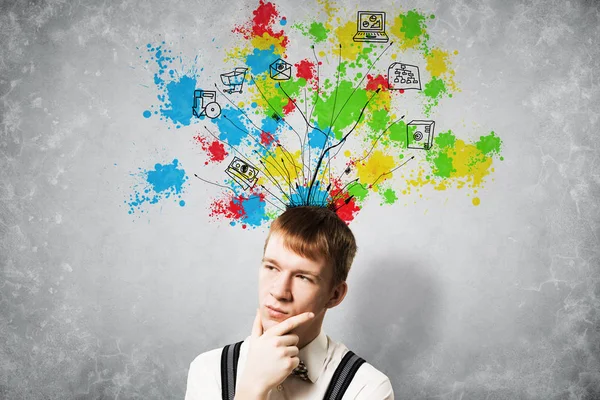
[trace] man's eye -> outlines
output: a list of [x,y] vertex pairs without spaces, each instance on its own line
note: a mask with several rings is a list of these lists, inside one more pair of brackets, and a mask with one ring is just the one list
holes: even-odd
[[267,265],[264,267],[270,270],[276,269],[272,266],[268,265]]
[[302,280],[309,281],[311,280],[306,276],[300,275],[299,276]]

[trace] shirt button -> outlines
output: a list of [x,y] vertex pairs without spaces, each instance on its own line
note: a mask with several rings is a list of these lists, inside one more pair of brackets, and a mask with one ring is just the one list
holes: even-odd
[[277,387],[278,392],[279,391],[282,391],[283,389],[283,387],[280,383]]

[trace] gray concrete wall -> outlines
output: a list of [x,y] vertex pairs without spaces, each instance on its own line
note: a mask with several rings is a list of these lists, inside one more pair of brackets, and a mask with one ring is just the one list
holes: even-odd
[[[215,189],[189,181],[183,208],[169,199],[130,216],[127,205],[136,169],[178,157],[192,175],[202,168],[190,139],[197,127],[171,128],[157,118],[144,119],[142,112],[156,100],[151,73],[144,67],[140,47],[166,39],[182,55],[201,54],[201,65],[211,64],[211,38],[227,47],[232,25],[245,21],[257,3],[245,2],[228,7],[207,2],[4,1],[0,11],[0,398],[17,399],[183,398],[188,365],[198,353],[239,340],[249,334],[256,304],[257,272],[265,229],[243,230],[208,218],[207,207]],[[379,200],[368,202],[352,224],[360,249],[348,281],[350,290],[343,304],[329,312],[323,329],[390,376],[398,399],[600,399],[599,115],[600,20],[596,1],[451,1],[397,2],[405,11],[415,7],[437,15],[428,32],[433,40],[459,52],[453,62],[461,91],[451,106],[440,105],[437,121],[460,120],[469,132],[494,130],[503,140],[502,157],[480,194],[482,203],[476,208],[460,189],[430,194],[425,201],[414,195],[405,202],[379,207]],[[277,5],[291,22],[319,5],[281,0]],[[392,2],[370,1],[369,7],[386,9]],[[346,4],[353,14],[361,5]]]

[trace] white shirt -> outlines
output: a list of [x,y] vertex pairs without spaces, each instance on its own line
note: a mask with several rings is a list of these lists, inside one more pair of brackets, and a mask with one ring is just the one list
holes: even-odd
[[[336,342],[322,332],[311,342],[299,350],[299,357],[306,365],[310,381],[306,381],[294,376],[288,376],[283,383],[272,389],[267,396],[267,400],[322,400],[335,371],[348,349],[345,345]],[[185,400],[221,400],[221,355],[223,348],[219,348],[201,354],[194,359],[190,365]],[[343,396],[343,400],[394,400],[392,385],[388,377],[370,364],[366,362],[361,365]],[[240,382],[246,362],[250,336],[241,344],[236,383]]]

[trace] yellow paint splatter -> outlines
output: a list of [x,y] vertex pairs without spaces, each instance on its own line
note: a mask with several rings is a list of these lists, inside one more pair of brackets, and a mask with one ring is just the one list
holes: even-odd
[[274,53],[278,55],[282,55],[285,53],[285,49],[282,43],[285,38],[283,35],[278,38],[273,37],[266,32],[261,36],[256,36],[251,39],[251,43],[254,48],[261,50],[269,50],[273,45],[274,49]]
[[451,63],[449,52],[434,47],[426,57],[426,69],[431,73],[432,77],[442,78],[447,86],[448,87],[455,91],[458,90],[457,86],[454,80],[455,71],[450,68]]
[[443,51],[437,48],[433,48],[427,57],[427,61],[426,70],[430,71],[431,75],[435,77],[439,77],[443,74],[448,73],[449,56],[448,52]]
[[480,200],[479,197],[475,197],[472,199],[472,203],[474,206],[478,206],[480,204]]
[[[257,105],[257,109],[273,111],[267,99],[272,99],[276,97],[279,93],[277,88],[273,85],[273,81],[265,75],[261,74],[253,77],[255,85],[249,86],[247,90],[251,95],[251,99],[250,103],[255,102]],[[270,104],[273,104],[272,100]]]
[[293,183],[302,173],[301,150],[291,153],[284,151],[282,147],[276,146],[263,160],[265,169],[267,173],[276,179],[281,183],[285,182],[286,187],[289,182]]
[[339,11],[339,7],[334,7],[329,0],[317,0],[317,3],[321,5],[323,9],[326,13],[329,21],[330,20],[331,20],[336,12]]
[[335,44],[341,44],[343,49],[342,54],[342,58],[348,60],[356,60],[359,54],[363,49],[363,44],[360,42],[354,42],[353,38],[356,33],[356,21],[350,21],[343,25],[339,26],[334,32],[334,37],[329,40]]
[[[378,93],[374,95],[374,96],[368,105],[367,110],[374,111],[383,109],[390,110],[391,108],[391,92],[387,90],[383,90]],[[381,85],[378,86],[381,87]]]
[[368,159],[363,163],[356,164],[358,178],[361,183],[365,185],[373,184],[375,182],[379,184],[392,177],[392,173],[387,173],[394,168],[396,164],[393,156],[385,154],[381,151],[374,151]]
[[477,187],[481,185],[485,176],[489,175],[492,162],[492,157],[486,157],[474,144],[466,144],[463,140],[457,139],[455,142],[454,148],[450,150],[449,156],[453,158],[453,166],[455,170],[449,178],[461,178],[465,180],[457,187],[461,187],[467,182],[471,182],[473,187]]

